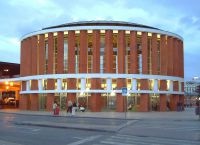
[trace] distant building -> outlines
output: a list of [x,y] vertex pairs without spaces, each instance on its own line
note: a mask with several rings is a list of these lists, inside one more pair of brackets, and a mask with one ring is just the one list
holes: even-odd
[[[21,82],[20,101],[20,109],[41,110],[52,110],[52,104],[55,100],[60,104],[61,109],[65,109],[68,100],[75,101],[84,106],[89,110],[95,112],[100,111],[111,110],[119,112],[123,112],[127,108],[123,105],[127,103],[130,110],[143,111],[166,111],[168,106],[172,110],[176,110],[176,103],[184,101],[184,88],[183,41],[182,37],[176,34],[152,27],[140,24],[114,21],[86,21],[82,22],[69,23],[45,28],[39,31],[33,32],[24,36],[21,41],[21,57],[20,78],[17,80]],[[122,96],[122,87],[126,87],[129,90],[127,96]]]
[[200,81],[196,80],[191,80],[193,81],[189,81],[185,82],[184,88],[185,94],[185,104],[188,106],[195,105],[198,94],[196,91],[198,85],[199,87],[200,85]]
[[14,63],[4,62],[0,62],[0,108],[2,108],[1,104],[2,105],[7,108],[12,107],[18,107],[19,98],[20,86],[20,82],[16,81],[5,81],[5,79],[9,79],[18,78],[20,77],[20,64]]

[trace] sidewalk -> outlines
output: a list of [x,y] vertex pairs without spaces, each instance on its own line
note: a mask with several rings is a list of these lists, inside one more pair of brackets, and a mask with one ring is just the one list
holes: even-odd
[[[84,117],[97,118],[124,119],[164,119],[174,119],[189,120],[198,119],[198,116],[195,115],[194,108],[186,108],[185,111],[179,112],[174,111],[172,112],[125,112],[127,113],[121,112],[76,112],[75,116],[73,117]],[[0,113],[11,113],[15,114],[32,115],[39,115],[48,116],[52,116],[52,112],[42,111],[25,111],[17,109],[0,109]],[[60,111],[60,114],[57,116],[66,116],[70,117],[71,115],[66,113],[66,111]]]
[[[61,111],[59,116],[53,117],[52,112],[38,111],[23,111],[16,109],[10,109],[0,110],[0,113],[13,114],[18,114],[30,116],[36,116],[34,117],[38,119],[33,120],[26,118],[26,119],[15,122],[15,124],[20,125],[45,126],[43,127],[47,127],[66,128],[77,129],[90,130],[103,131],[110,132],[114,132],[118,131],[126,126],[141,120],[178,120],[185,121],[198,120],[199,118],[194,113],[194,108],[187,108],[185,111],[181,112],[129,112],[125,113],[113,112],[76,112],[76,116],[72,116],[63,111]],[[41,118],[42,116],[43,118],[39,120],[38,118]]]

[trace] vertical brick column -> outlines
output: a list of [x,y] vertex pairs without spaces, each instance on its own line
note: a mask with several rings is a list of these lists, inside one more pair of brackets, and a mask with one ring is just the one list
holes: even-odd
[[[53,62],[54,63],[53,59],[54,55],[54,44],[53,37],[53,33],[48,33],[48,65],[47,74],[53,74],[53,64],[54,66]],[[52,106],[54,101],[54,94],[52,93],[48,93],[47,96],[46,108],[49,112],[50,111],[52,110]],[[48,79],[47,82],[47,90],[54,90],[55,83],[53,79]]]
[[[147,38],[147,34],[146,32],[142,32],[142,73],[144,74],[148,74],[148,62],[147,55],[148,57]],[[144,112],[149,111],[149,94],[143,93],[141,93],[140,102],[140,111]],[[141,90],[147,90],[149,89],[148,84],[148,80],[142,79],[140,80],[141,84]]]
[[[125,55],[126,49],[125,51],[126,46],[125,39],[125,31],[121,30],[119,30],[118,33],[117,46],[118,44],[118,73],[120,74],[124,74],[125,72]],[[121,93],[117,93],[116,104],[116,111],[119,112],[123,112],[125,111],[127,107],[127,102],[125,101],[127,101],[126,97],[122,96],[122,94]],[[120,78],[118,78],[117,81],[117,87],[120,91],[121,88],[126,86],[125,81],[124,79]]]
[[177,62],[177,66],[176,64],[177,68],[177,76],[180,77],[181,67],[181,55],[180,42],[179,44],[180,41],[181,40],[177,39],[177,58],[178,56]]
[[53,70],[54,60],[54,46],[53,33],[48,33],[48,66],[47,73],[49,74],[53,74]]
[[[25,72],[24,67],[25,69],[25,64],[26,60],[25,62],[26,49],[25,44],[26,46],[26,39],[22,41],[21,42],[21,48],[20,63],[21,67],[20,68],[20,75],[21,77],[25,76]],[[24,106],[24,101],[25,97],[24,95],[20,95],[19,98],[19,108],[20,110],[24,110],[27,108],[25,107]],[[25,90],[26,86],[25,82],[22,81],[21,86],[22,90],[21,91]]]
[[173,39],[173,76],[177,76],[177,62],[179,58],[176,57],[178,57],[177,52],[177,41],[176,40],[178,39],[174,38]]
[[19,109],[22,110],[28,110],[28,99],[29,95],[23,94],[21,96],[20,94],[19,101]]
[[130,73],[133,74],[137,74],[138,72],[137,63],[138,65],[138,59],[137,52],[138,54],[137,49],[137,32],[135,31],[131,31],[130,34]]
[[[31,73],[31,57],[32,59],[31,54],[31,40],[32,39],[29,38],[25,39],[22,46],[23,48],[22,47],[23,53],[22,52],[23,56],[23,63],[22,61],[23,68],[21,70],[21,76],[29,76]],[[28,110],[30,106],[29,105],[29,94],[22,94],[24,95],[20,95],[19,100],[20,98],[19,103],[19,109],[24,110]],[[26,88],[26,82],[22,82],[22,90],[24,90],[25,92]]]
[[148,57],[147,59],[148,55],[147,40],[147,32],[142,32],[142,73],[144,74],[148,74]]
[[178,76],[180,77],[184,77],[184,72],[183,74],[184,70],[184,65],[183,67],[184,61],[184,57],[183,50],[182,41],[180,40],[178,40],[178,49],[179,53],[178,51],[179,57],[179,64],[178,62],[179,70],[178,68],[179,71]]
[[160,59],[161,63],[160,67],[161,75],[167,75],[167,65],[168,65],[167,61],[167,57],[166,44],[166,36],[165,35],[161,35],[161,39],[160,42],[161,40],[160,51]]
[[[35,36],[31,37],[31,43],[32,41],[31,45],[32,43],[31,52],[31,75],[37,75],[37,58],[38,60],[37,53],[38,55],[37,50],[37,38],[38,37]],[[38,94],[30,94],[30,110],[36,110],[34,111],[38,110],[39,105]],[[36,80],[32,80],[31,85],[31,90],[38,90],[37,82]]]
[[169,36],[168,36],[167,40],[168,52],[168,62],[167,71],[167,75],[172,76],[173,76],[173,38]]
[[[46,105],[46,110],[48,111],[52,111],[52,106],[54,102],[55,98],[54,94],[52,93],[48,93],[47,95],[47,99],[46,102],[47,100]],[[47,89],[50,90],[54,90],[55,83],[53,79],[48,79],[47,84]]]
[[58,62],[57,68],[57,72],[58,74],[62,74],[64,71],[64,32],[62,31],[63,32],[58,32],[57,39],[57,43],[58,47],[56,48],[58,48],[57,57],[57,64]]
[[[26,41],[25,43],[26,40],[22,40],[24,41],[21,41],[21,48],[19,49],[21,49],[20,53],[21,51],[20,60],[20,67],[21,65],[20,70],[20,75],[21,77],[25,75],[24,69],[25,67],[24,68],[25,58],[25,45]],[[22,68],[23,68],[23,69],[22,70]]]
[[[68,31],[68,73],[71,74],[75,73],[75,32],[73,31]],[[75,79],[71,78],[73,79],[69,79],[67,80],[68,88],[69,90],[76,89],[76,79]],[[76,99],[76,94],[74,93],[68,93],[67,96],[67,100],[65,101],[70,101],[68,100],[75,101]]]
[[184,77],[184,48],[182,40],[180,43],[181,55],[181,65],[180,63],[181,67],[181,77]]
[[[21,94],[23,95],[20,95],[19,100],[19,109],[22,110],[27,110],[28,108],[28,99],[29,95],[25,94]],[[26,89],[26,82],[24,81],[22,81],[22,91],[25,91]]]
[[179,86],[178,81],[173,81],[173,89],[174,91],[178,91],[179,90]]
[[[31,107],[30,105],[30,110],[37,111],[39,108],[39,101],[38,94],[30,94],[30,103]],[[36,84],[38,84],[37,80],[32,80],[31,86],[31,90],[38,90],[38,85]]]
[[179,101],[182,105],[183,109],[184,107],[184,102],[185,104],[184,99],[184,95],[179,95]]
[[113,73],[113,34],[112,30],[106,30],[105,35],[105,73]]
[[[149,111],[149,100],[150,102],[149,94],[143,93],[142,93],[140,97],[140,106],[139,110],[142,112],[146,112]],[[144,79],[141,79],[140,82],[141,85],[140,90],[148,90],[149,86],[148,88],[148,80]]]
[[87,31],[85,30],[81,30],[80,33],[80,56],[79,63],[80,73],[87,73],[87,64],[88,56],[88,52],[87,47],[88,49],[87,35]]
[[[167,107],[167,99],[166,94],[160,94],[160,111],[166,111]],[[161,80],[160,83],[160,90],[162,91],[166,91],[167,89],[167,84],[166,80]]]
[[172,94],[174,95],[170,95],[170,105],[171,111],[176,111],[177,109],[177,103],[179,100],[179,95],[178,95]]
[[[167,58],[166,43],[166,37],[165,35],[161,35],[161,39],[160,42],[161,40],[160,51],[160,59],[161,63],[160,70],[161,75],[167,75]],[[160,111],[166,111],[167,99],[166,101],[167,97],[166,99],[166,94],[160,94]],[[161,80],[160,83],[160,90],[162,91],[166,91],[167,89],[167,84],[166,80]]]
[[158,52],[157,45],[157,34],[153,33],[152,36],[152,73],[153,75],[157,75],[158,73],[158,54],[157,50]]
[[31,66],[30,64],[31,71],[31,75],[37,75],[37,57],[38,59],[37,54],[37,36],[33,36],[32,38],[31,36],[31,55],[30,60],[31,58]]
[[[100,31],[98,30],[94,30],[92,34],[92,39],[93,59],[92,63],[93,61],[92,68],[93,68],[92,72],[95,73],[100,73]],[[101,94],[99,93],[92,93],[91,95],[90,104],[91,102],[90,106],[91,108],[89,109],[93,112],[101,111],[102,105],[102,101]],[[96,78],[95,78],[91,80],[91,88],[92,90],[97,89],[101,89],[101,80]]]
[[44,74],[45,64],[45,39],[44,34],[40,34],[39,37],[39,45],[38,43],[39,47],[39,55],[38,53],[39,57],[39,73],[40,75]]
[[31,66],[30,68],[31,64],[31,57],[32,59],[31,55],[32,57],[31,52],[31,46],[32,48],[31,42],[31,38],[28,38],[27,40],[26,47],[27,51],[26,52],[26,59],[25,57],[26,63],[25,69],[26,71],[26,76],[32,75],[31,74]]
[[180,58],[179,57],[178,52],[179,54],[178,49],[178,43],[177,38],[175,38],[173,39],[174,43],[174,47],[173,60],[173,76],[178,76],[178,66],[179,68],[178,63]]

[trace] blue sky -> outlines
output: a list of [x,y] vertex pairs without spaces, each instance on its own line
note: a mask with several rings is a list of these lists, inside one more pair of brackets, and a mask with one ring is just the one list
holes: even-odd
[[200,47],[200,8],[199,10],[200,0],[0,0],[0,61],[19,63],[20,61],[20,38],[26,34],[46,27],[65,23],[69,22],[89,20],[109,20],[124,21],[148,25],[179,34],[184,38],[184,46],[185,80],[191,80],[195,76],[200,76],[200,65],[199,63],[200,55],[199,51]]

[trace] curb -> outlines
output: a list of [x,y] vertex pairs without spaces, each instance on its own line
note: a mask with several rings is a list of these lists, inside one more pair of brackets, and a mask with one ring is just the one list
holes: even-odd
[[32,126],[47,127],[55,128],[68,129],[73,129],[82,130],[93,131],[108,132],[113,133],[118,131],[118,129],[111,129],[95,128],[91,128],[80,126],[74,126],[64,125],[57,123],[58,124],[54,123],[50,123],[44,124],[45,123],[40,123],[34,122],[36,123],[28,122],[14,122],[14,124],[19,125],[27,125]]

